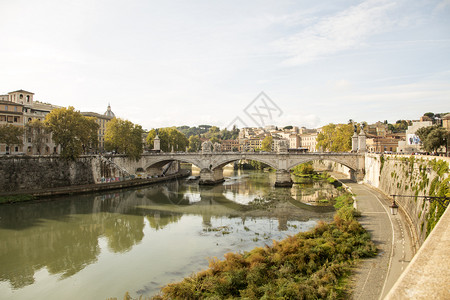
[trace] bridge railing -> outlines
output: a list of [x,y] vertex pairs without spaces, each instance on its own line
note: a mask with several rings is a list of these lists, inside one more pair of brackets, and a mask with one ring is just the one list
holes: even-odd
[[267,152],[256,151],[254,152],[245,152],[217,151],[215,152],[206,153],[200,152],[161,152],[157,153],[149,152],[142,154],[148,156],[152,156],[183,155],[202,155],[206,154],[211,155],[211,154],[224,155],[287,155],[304,156],[311,155],[313,156],[330,155],[347,156],[362,155],[361,153],[341,152],[318,152],[296,153],[289,153]]

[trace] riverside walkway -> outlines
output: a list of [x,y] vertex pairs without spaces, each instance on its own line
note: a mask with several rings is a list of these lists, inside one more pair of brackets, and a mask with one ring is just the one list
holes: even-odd
[[333,173],[333,176],[349,187],[356,196],[356,201],[357,209],[363,214],[358,220],[371,235],[373,241],[378,249],[378,255],[373,258],[362,260],[354,271],[352,295],[352,299],[362,299],[366,300],[375,299],[383,299],[403,272],[413,257],[414,253],[407,223],[402,214],[391,215],[389,208],[391,202],[382,194],[366,185],[356,183],[346,178],[344,174]]

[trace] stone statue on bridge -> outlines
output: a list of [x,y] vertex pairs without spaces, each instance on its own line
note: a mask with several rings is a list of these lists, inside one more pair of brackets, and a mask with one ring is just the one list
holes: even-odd
[[288,153],[289,144],[288,143],[286,140],[277,140],[275,146],[276,146],[275,148],[277,153]]
[[215,142],[213,148],[215,149],[212,151],[217,152],[221,152],[221,144],[217,142]]

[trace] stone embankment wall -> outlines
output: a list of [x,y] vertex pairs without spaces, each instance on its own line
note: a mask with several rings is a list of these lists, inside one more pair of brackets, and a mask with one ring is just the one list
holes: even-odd
[[123,172],[116,166],[98,156],[84,156],[79,158],[75,161],[67,161],[58,157],[46,156],[25,156],[21,157],[13,156],[4,156],[0,158],[0,192],[11,192],[27,190],[34,190],[59,187],[100,183],[102,178],[114,178],[124,176]]
[[[62,187],[102,183],[119,181],[125,178],[128,179],[135,177],[147,177],[147,170],[141,170],[136,168],[136,161],[131,160],[124,156],[118,156],[113,159],[109,157],[95,156],[83,156],[74,161],[67,161],[56,156],[2,156],[0,159],[0,193],[5,193],[30,190],[35,190]],[[173,163],[169,165],[162,164],[157,173],[160,174],[164,170],[166,175],[178,174],[179,170],[179,163]]]
[[436,202],[425,201],[423,198],[415,196],[443,196],[450,191],[449,176],[449,159],[444,157],[435,157],[419,156],[366,154],[365,167],[366,173],[364,179],[364,183],[368,184],[380,190],[387,195],[402,195],[410,197],[395,197],[396,202],[404,212],[408,218],[413,228],[417,244],[422,245],[424,241],[436,224],[439,218],[445,210]]
[[31,190],[57,187],[73,185],[78,185],[94,183],[95,181],[93,170],[94,161],[94,157],[85,157],[81,158],[76,161],[70,162],[63,160],[58,157],[4,157],[0,158],[0,192],[11,192],[21,190]]

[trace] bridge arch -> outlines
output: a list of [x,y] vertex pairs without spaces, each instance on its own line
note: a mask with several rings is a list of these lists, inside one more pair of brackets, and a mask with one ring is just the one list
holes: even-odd
[[251,160],[259,162],[268,165],[276,170],[279,168],[277,164],[272,161],[269,160],[258,156],[256,157],[244,155],[236,155],[238,156],[225,157],[217,161],[212,165],[212,169],[221,168],[230,163],[235,162],[241,160]]
[[165,157],[163,158],[159,158],[153,159],[150,161],[146,162],[143,168],[146,170],[153,167],[156,168],[160,168],[169,163],[175,161],[184,163],[188,163],[192,164],[201,169],[202,169],[202,165],[201,164],[198,160],[187,158],[182,158],[182,159],[177,157],[169,158]]

